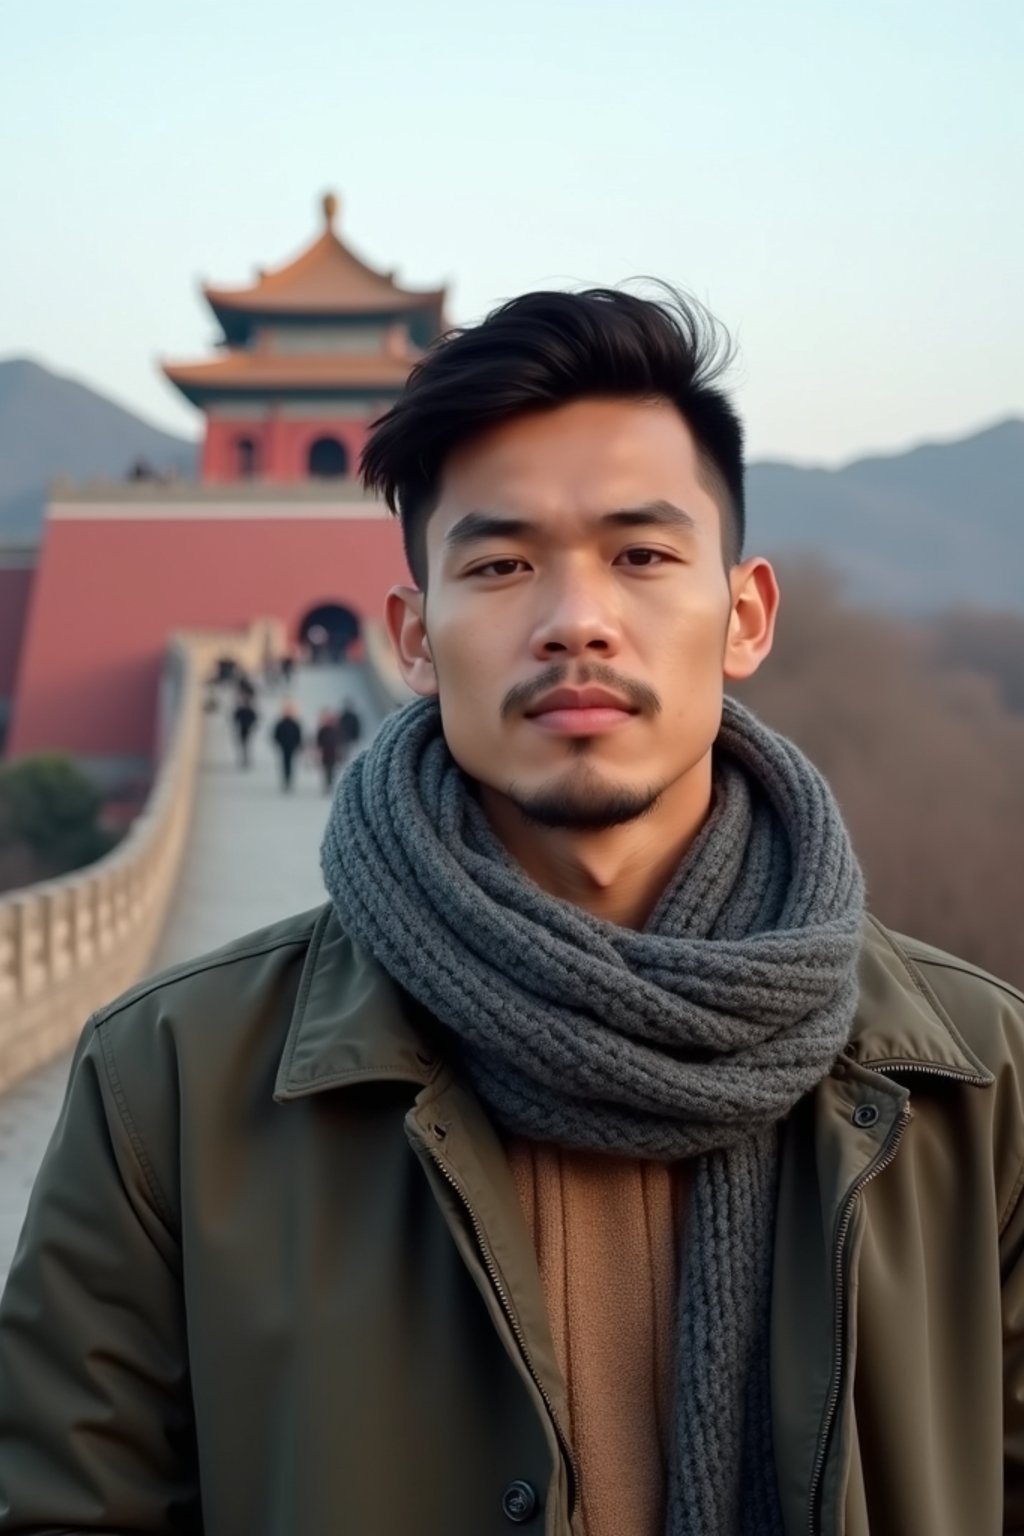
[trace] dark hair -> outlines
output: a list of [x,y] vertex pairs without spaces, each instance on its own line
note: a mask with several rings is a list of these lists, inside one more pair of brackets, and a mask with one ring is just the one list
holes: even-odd
[[730,400],[714,385],[733,358],[729,335],[701,305],[662,284],[659,299],[642,298],[623,290],[597,289],[579,292],[533,291],[501,305],[476,326],[449,332],[414,366],[401,397],[373,426],[362,459],[363,483],[401,517],[406,554],[411,571],[422,588],[426,581],[425,525],[437,502],[443,465],[453,450],[494,425],[527,412],[549,409],[584,398],[618,398],[668,401],[678,409],[694,437],[708,488],[721,504],[724,555],[730,565],[741,557],[745,527],[742,424]]

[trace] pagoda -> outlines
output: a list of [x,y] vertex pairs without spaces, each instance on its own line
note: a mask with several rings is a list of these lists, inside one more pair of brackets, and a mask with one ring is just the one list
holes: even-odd
[[375,270],[356,255],[337,233],[338,199],[330,192],[322,198],[324,226],[319,236],[294,260],[275,270],[259,272],[254,284],[236,289],[204,285],[203,292],[222,333],[219,356],[195,363],[164,363],[164,375],[204,414],[206,423],[200,473],[203,482],[217,485],[257,479],[282,484],[355,475],[370,423],[394,402],[416,360],[443,330],[446,289],[416,291],[397,285],[394,274]]
[[413,291],[360,260],[336,233],[338,201],[323,198],[324,227],[316,240],[290,264],[262,274],[246,289],[204,288],[223,337],[219,352],[207,361],[166,364],[164,374],[205,414],[205,439],[198,481],[129,473],[124,480],[54,486],[40,558],[30,571],[0,567],[0,603],[12,610],[12,624],[0,624],[0,687],[13,698],[6,748],[11,755],[57,749],[75,754],[104,786],[118,790],[146,782],[159,747],[159,700],[168,639],[180,631],[234,630],[260,617],[278,620],[288,644],[301,649],[326,630],[332,645],[357,658],[366,621],[380,620],[390,588],[409,581],[399,524],[378,497],[365,492],[356,475],[369,424],[396,399],[412,366],[443,328],[446,290]]

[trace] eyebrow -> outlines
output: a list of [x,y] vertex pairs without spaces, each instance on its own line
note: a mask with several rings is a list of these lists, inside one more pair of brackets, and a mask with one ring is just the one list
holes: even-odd
[[[445,535],[444,544],[449,550],[461,549],[471,544],[493,539],[529,537],[544,533],[544,525],[529,519],[503,516],[482,511],[473,511],[460,518]],[[632,507],[611,510],[593,519],[595,526],[602,528],[626,528],[667,527],[693,534],[699,527],[692,514],[666,500],[655,500]]]

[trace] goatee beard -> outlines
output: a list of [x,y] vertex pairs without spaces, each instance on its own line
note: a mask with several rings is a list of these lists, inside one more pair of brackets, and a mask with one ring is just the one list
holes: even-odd
[[585,769],[578,776],[541,788],[533,794],[525,795],[512,784],[506,794],[526,821],[545,828],[584,832],[597,832],[637,820],[651,813],[660,799],[662,790],[653,786],[629,788],[609,783],[593,772]]

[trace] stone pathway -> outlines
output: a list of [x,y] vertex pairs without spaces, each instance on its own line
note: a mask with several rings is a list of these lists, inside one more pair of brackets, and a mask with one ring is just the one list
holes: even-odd
[[[317,854],[328,806],[318,766],[297,761],[294,789],[286,796],[279,787],[277,761],[269,736],[284,694],[280,691],[263,695],[256,705],[260,714],[249,770],[239,770],[229,727],[230,692],[223,693],[222,712],[207,717],[197,801],[184,866],[154,971],[201,953],[289,914],[312,907],[324,899]],[[34,1177],[60,1107],[70,1062],[70,1053],[20,1082],[0,1100],[0,1288],[9,1266]],[[314,729],[320,707],[337,708],[344,697],[350,699],[368,730],[378,721],[363,675],[357,667],[327,666],[301,669],[291,686],[305,727]]]

